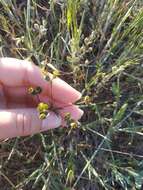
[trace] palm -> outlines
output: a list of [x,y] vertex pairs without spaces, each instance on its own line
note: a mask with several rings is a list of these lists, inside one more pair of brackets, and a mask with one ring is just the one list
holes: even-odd
[[27,88],[29,87],[25,88],[27,87],[9,87],[2,85],[1,84],[0,93],[0,109],[8,109],[25,108],[33,108],[37,106],[35,105],[37,105],[39,101],[37,97],[34,97],[30,95],[27,92]]

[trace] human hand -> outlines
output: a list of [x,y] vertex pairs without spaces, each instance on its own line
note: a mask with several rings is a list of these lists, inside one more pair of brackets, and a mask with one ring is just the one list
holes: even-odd
[[[71,113],[71,117],[76,120],[80,119],[83,113],[83,111],[73,104],[81,97],[80,93],[62,80],[58,78],[52,79],[52,89],[50,83],[44,80],[39,68],[33,64],[25,60],[20,60],[12,58],[1,58],[0,61],[0,139],[10,138],[18,136],[24,136],[33,134],[44,131],[61,126],[64,122],[64,116],[67,112]],[[46,119],[40,120],[38,116],[38,112],[36,108],[39,101],[48,103],[50,102],[56,107],[60,107],[63,109],[59,109],[58,114],[50,111]],[[35,87],[39,86],[43,89],[37,100],[37,96],[32,96],[28,94],[27,89],[31,86]],[[52,93],[52,99],[50,98]]]

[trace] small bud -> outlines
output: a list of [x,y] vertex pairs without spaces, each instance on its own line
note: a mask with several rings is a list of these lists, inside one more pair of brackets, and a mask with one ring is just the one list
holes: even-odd
[[83,54],[86,50],[85,46],[82,46],[80,49],[80,50]]
[[[43,76],[44,80],[49,81],[50,81],[50,76],[49,78],[48,69],[47,71],[46,67],[42,67],[44,68],[41,68],[41,72]],[[45,65],[45,62],[42,64]]]
[[52,74],[53,74],[53,78],[55,78],[59,76],[60,76],[60,72],[58,70],[54,70]]
[[29,87],[28,90],[28,94],[30,94],[34,95],[34,88],[33,87]]
[[39,116],[39,120],[40,118],[41,120],[46,119],[46,117],[47,115],[43,113],[42,112]]
[[90,46],[88,49],[89,52],[92,52],[93,50],[92,46],[91,48]]
[[64,117],[65,120],[68,121],[71,119],[71,114],[68,112],[67,112]]
[[91,35],[90,36],[91,39],[94,39],[95,37],[95,31],[92,31]]
[[89,60],[87,58],[85,61],[86,66],[87,65],[89,64]]
[[40,27],[39,26],[37,23],[34,23],[34,29],[36,29],[38,31]]
[[28,89],[28,93],[32,95],[36,95],[41,93],[42,92],[42,88],[38,86],[36,88],[30,87]]
[[87,45],[89,43],[89,39],[87,37],[84,39],[84,43]]
[[[43,75],[46,75],[47,74],[47,71],[46,68],[44,67],[41,68],[41,72]],[[43,63],[43,65],[45,65],[45,62]],[[42,64],[42,63],[41,63]]]
[[84,102],[87,106],[88,105],[91,103],[91,98],[89,96],[85,96],[84,98]]
[[74,129],[78,127],[78,123],[76,122],[72,122],[70,125],[72,129]]

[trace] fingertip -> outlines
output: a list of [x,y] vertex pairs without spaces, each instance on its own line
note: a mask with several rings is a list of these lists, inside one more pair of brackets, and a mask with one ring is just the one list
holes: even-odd
[[80,120],[83,114],[84,114],[83,110],[81,110],[78,106],[74,105],[69,105],[71,106],[66,107],[61,110],[60,109],[60,113],[63,119],[67,113],[70,113],[71,114],[71,118],[75,120],[76,121]]
[[75,89],[70,85],[64,81],[59,78],[57,78],[53,80],[52,83],[53,94],[53,98],[58,101],[64,103],[73,103],[80,99],[81,97],[81,93]]
[[54,114],[56,113],[50,112],[49,112],[46,119],[45,120],[41,120],[39,119],[39,115],[36,109],[30,108],[27,108],[23,109],[12,109],[0,111],[0,118],[4,118],[0,120],[0,139],[11,138],[18,136],[24,136],[31,135],[48,130],[49,129],[53,129],[58,127],[62,124],[62,120],[61,116]]

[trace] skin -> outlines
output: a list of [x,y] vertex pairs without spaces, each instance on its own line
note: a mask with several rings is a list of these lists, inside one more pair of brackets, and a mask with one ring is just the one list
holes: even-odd
[[[76,90],[62,80],[58,78],[53,79],[52,84],[52,89],[50,82],[45,81],[39,68],[33,64],[25,60],[20,60],[12,58],[1,58],[0,61],[0,139],[12,138],[18,136],[25,136],[30,135],[58,127],[65,124],[64,119],[65,113],[70,112],[73,119],[78,120],[82,117],[83,111],[73,104],[81,98],[81,94]],[[36,107],[39,102],[45,102],[53,105],[53,107],[60,107],[57,114],[51,111],[45,120],[40,120],[37,113]],[[42,93],[38,97],[32,96],[27,93],[27,89],[32,86],[32,87],[39,86],[42,88]]]

